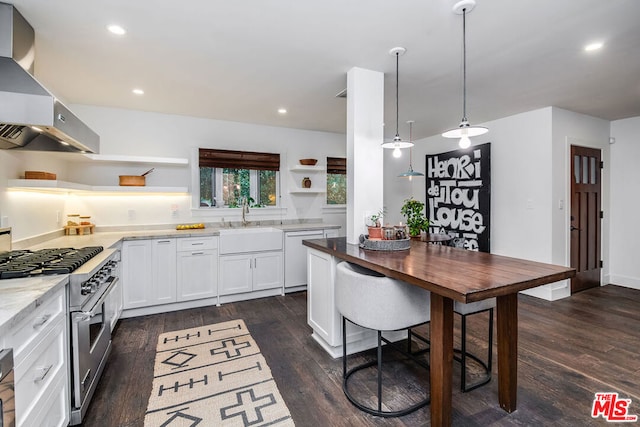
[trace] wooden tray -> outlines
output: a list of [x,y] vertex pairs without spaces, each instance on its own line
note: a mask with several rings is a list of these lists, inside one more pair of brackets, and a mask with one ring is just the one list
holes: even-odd
[[79,235],[83,235],[86,229],[87,230],[89,231],[89,234],[93,234],[95,225],[94,224],[90,224],[88,225],[78,225],[72,226],[68,225],[64,226],[65,235],[69,235],[71,234],[71,230],[75,230],[75,234]]
[[25,179],[34,179],[51,180],[55,180],[57,179],[57,175],[53,173],[38,171],[25,171]]

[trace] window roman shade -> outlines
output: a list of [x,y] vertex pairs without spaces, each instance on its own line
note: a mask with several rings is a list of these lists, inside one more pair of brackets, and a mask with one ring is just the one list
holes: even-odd
[[199,167],[205,167],[222,168],[245,169],[262,170],[279,171],[280,161],[280,154],[242,151],[224,150],[209,149],[199,148]]
[[346,158],[327,157],[327,173],[332,174],[347,174],[346,166],[347,162],[346,163]]

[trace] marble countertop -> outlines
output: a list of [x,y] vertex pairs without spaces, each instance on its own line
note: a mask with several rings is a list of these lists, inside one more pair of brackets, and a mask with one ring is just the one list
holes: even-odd
[[37,307],[46,302],[55,293],[66,285],[68,281],[68,274],[62,275],[48,275],[29,278],[21,278],[5,280],[0,280],[0,348],[2,339],[9,330],[17,325],[30,313]]
[[[0,280],[0,344],[5,333],[21,319],[34,308],[41,304],[61,286],[65,286],[68,280],[68,275],[56,275],[54,276],[39,276],[27,278]],[[61,247],[69,247],[102,246],[106,248],[112,247],[124,240],[131,240],[159,238],[218,236],[221,228],[211,228],[186,230],[166,229],[154,229],[119,231],[101,231],[90,234],[61,236],[27,247],[32,250]],[[319,223],[303,223],[299,224],[273,225],[261,226],[281,229],[283,232],[325,229],[337,229],[341,226],[331,224]],[[259,226],[249,228],[261,228]]]

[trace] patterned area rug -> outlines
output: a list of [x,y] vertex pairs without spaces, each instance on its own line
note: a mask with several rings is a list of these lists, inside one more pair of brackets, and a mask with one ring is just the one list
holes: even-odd
[[163,334],[159,336],[154,371],[153,389],[150,397],[144,423],[144,427],[164,426],[294,426],[290,413],[278,389],[265,360],[242,319]]

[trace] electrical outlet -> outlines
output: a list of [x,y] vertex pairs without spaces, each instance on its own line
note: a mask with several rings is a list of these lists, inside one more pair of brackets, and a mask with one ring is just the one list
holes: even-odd
[[60,224],[61,220],[61,213],[60,211],[56,211],[56,223],[59,224]]
[[2,216],[0,219],[0,227],[9,227],[9,217],[7,216]]
[[133,209],[128,209],[128,217],[131,221],[132,220],[136,218],[136,211]]

